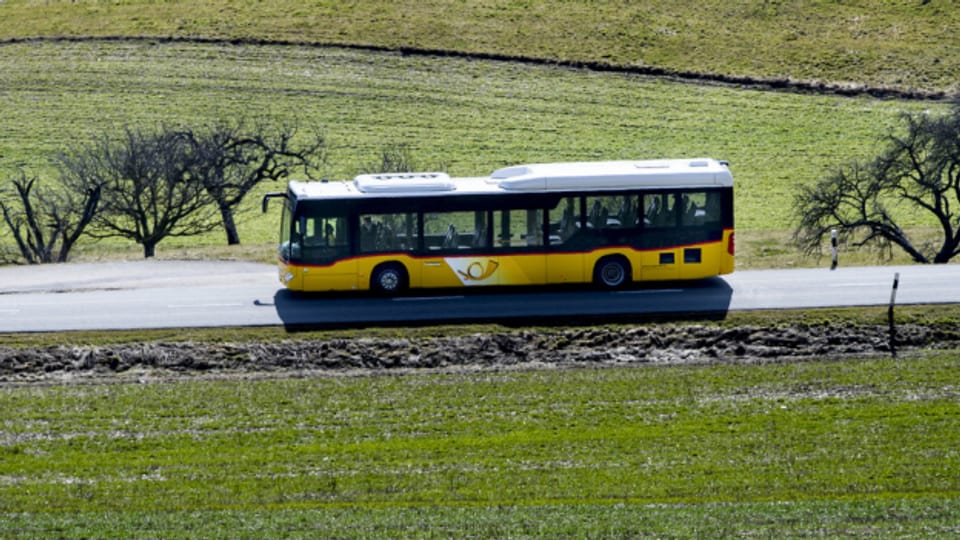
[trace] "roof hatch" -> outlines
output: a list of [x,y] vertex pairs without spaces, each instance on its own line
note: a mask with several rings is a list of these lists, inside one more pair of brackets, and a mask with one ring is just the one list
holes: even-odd
[[428,173],[384,173],[359,175],[354,178],[354,183],[357,189],[364,193],[409,193],[447,191],[454,191],[457,187],[446,173],[438,172],[430,172]]

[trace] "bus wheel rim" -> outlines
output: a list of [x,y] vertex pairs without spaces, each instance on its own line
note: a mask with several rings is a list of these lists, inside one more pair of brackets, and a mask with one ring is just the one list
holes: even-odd
[[609,263],[605,264],[601,270],[601,278],[604,284],[608,286],[619,286],[623,281],[625,272],[622,266],[614,261]]
[[399,276],[396,271],[390,270],[385,270],[380,273],[378,283],[382,289],[388,291],[393,291],[398,287],[399,281]]

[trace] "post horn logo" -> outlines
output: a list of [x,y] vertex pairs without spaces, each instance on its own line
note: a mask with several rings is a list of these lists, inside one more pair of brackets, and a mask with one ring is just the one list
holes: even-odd
[[475,261],[468,265],[465,271],[461,270],[457,270],[464,280],[475,281],[482,281],[492,276],[499,266],[498,262],[489,259],[485,264],[479,261]]

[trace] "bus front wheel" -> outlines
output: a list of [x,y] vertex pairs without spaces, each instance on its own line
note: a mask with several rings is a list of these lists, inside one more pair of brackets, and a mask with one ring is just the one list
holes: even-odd
[[371,278],[371,289],[379,294],[394,295],[403,291],[407,285],[407,275],[405,270],[402,265],[394,263],[378,266],[374,271]]
[[626,259],[620,256],[612,256],[603,258],[596,264],[594,272],[594,283],[602,287],[609,289],[614,289],[622,287],[628,283],[630,274],[630,264]]

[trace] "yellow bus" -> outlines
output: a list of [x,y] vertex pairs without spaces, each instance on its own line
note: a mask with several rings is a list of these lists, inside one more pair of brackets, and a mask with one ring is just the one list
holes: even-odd
[[390,296],[411,289],[580,283],[615,289],[637,282],[700,279],[734,271],[733,180],[727,162],[710,159],[656,160],[526,164],[503,168],[483,177],[453,178],[441,172],[365,174],[344,182],[290,182],[286,192],[266,194],[263,201],[264,212],[271,197],[284,199],[278,249],[280,282],[289,289],[299,291],[373,291]]

